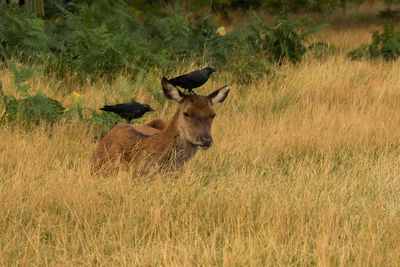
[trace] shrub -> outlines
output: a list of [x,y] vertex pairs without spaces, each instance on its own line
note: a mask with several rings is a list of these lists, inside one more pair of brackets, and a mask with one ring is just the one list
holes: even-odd
[[230,64],[235,54],[238,55],[246,45],[243,33],[240,29],[222,34],[218,32],[218,27],[216,27],[214,22],[204,12],[193,25],[191,29],[191,38],[192,46],[194,51],[197,51],[197,56],[206,56],[206,60],[219,67]]
[[375,30],[372,34],[372,40],[371,44],[367,45],[364,44],[348,53],[348,57],[354,60],[365,58],[370,59],[382,58],[386,60],[390,60],[398,58],[400,55],[400,30],[394,28],[393,24],[388,20],[384,25],[382,34]]
[[131,39],[134,35],[129,30],[136,22],[134,14],[129,13],[128,7],[120,1],[107,3],[102,1],[98,7],[83,5],[75,5],[77,11],[74,13],[60,7],[63,11],[63,15],[57,23],[49,25],[48,29],[52,38],[51,47],[58,52],[60,62],[62,60],[70,66],[71,71],[78,71],[88,74],[102,75],[116,73],[131,66],[134,47]]
[[53,56],[47,45],[48,37],[44,30],[44,21],[36,17],[32,14],[25,12],[25,10],[17,7],[10,8],[5,4],[1,2],[0,5],[0,56],[4,59],[9,59],[13,56],[21,60],[38,60],[43,61]]
[[248,39],[254,51],[264,53],[272,61],[276,63],[281,64],[285,59],[295,63],[300,61],[307,50],[315,44],[308,44],[308,37],[313,34],[328,26],[327,24],[320,25],[316,27],[306,28],[313,24],[312,20],[307,18],[293,19],[289,19],[286,14],[277,17],[274,28],[267,25],[255,14],[254,17],[255,23],[249,26],[250,32]]
[[[259,17],[255,16],[254,23],[248,26],[222,33],[206,12],[190,19],[177,11],[172,15],[150,13],[138,15],[140,12],[128,6],[124,0],[110,1],[105,0],[90,4],[70,4],[68,9],[60,5],[58,17],[44,22],[24,12],[19,8],[5,8],[6,16],[0,16],[4,28],[0,27],[1,51],[8,58],[13,54],[25,55],[18,58],[23,61],[30,55],[43,58],[50,57],[54,60],[44,62],[49,70],[57,71],[62,77],[65,73],[73,72],[94,77],[98,75],[110,77],[122,71],[130,71],[133,75],[155,69],[165,72],[171,71],[180,62],[194,61],[213,65],[218,68],[230,69],[249,77],[247,73],[255,72],[259,74],[266,73],[267,65],[271,63],[281,63],[285,60],[296,62],[300,61],[310,45],[307,41],[308,36],[326,25],[311,27],[312,20],[302,19],[291,20],[285,15],[278,16],[274,27],[267,26]],[[53,6],[58,4],[53,1]]]
[[11,60],[7,60],[7,64],[10,70],[13,74],[14,82],[14,84],[17,88],[16,93],[22,96],[28,96],[29,94],[30,86],[25,83],[29,80],[33,78],[39,76],[39,74],[38,67],[34,68],[35,67],[30,67],[30,68],[24,65],[17,66],[15,62]]
[[71,33],[71,38],[73,45],[69,46],[70,52],[74,58],[74,64],[77,70],[81,70],[87,73],[98,74],[106,74],[115,73],[129,67],[129,58],[132,53],[130,42],[126,32],[122,31],[117,34],[113,34],[104,24],[96,28],[88,28],[84,27]]
[[11,122],[24,123],[28,125],[32,123],[38,125],[41,121],[45,121],[52,124],[59,120],[62,116],[64,111],[64,107],[57,101],[46,96],[43,93],[39,92],[32,96],[30,95],[21,99],[16,99],[15,97],[11,96],[6,97],[6,104],[7,116],[6,114],[7,121]]
[[214,26],[210,18],[205,14],[200,15],[194,22],[190,22],[187,17],[177,14],[164,18],[152,18],[147,25],[153,38],[150,42],[153,46],[153,51],[156,50],[165,52],[163,59],[164,63],[156,66],[162,70],[167,70],[177,62],[193,58],[198,60],[201,59],[208,62],[213,65],[218,67],[226,64],[231,58],[233,53],[234,47],[241,44],[234,33],[228,33],[223,36],[217,33],[218,27]]
[[42,120],[52,124],[60,119],[64,112],[64,107],[56,100],[49,98],[39,91],[34,96],[29,94],[30,86],[26,82],[33,77],[37,76],[38,74],[37,70],[33,68],[29,68],[25,66],[18,66],[12,61],[7,61],[8,65],[14,76],[14,84],[17,88],[16,93],[23,98],[17,98],[12,95],[5,96],[0,88],[0,122],[12,122],[23,123],[24,125],[29,127],[32,123],[38,125]]

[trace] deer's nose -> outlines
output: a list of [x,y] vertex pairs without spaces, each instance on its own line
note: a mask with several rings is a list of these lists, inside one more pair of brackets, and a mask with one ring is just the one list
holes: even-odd
[[204,135],[200,137],[200,139],[203,145],[206,146],[211,146],[213,142],[212,139],[213,138],[209,135]]

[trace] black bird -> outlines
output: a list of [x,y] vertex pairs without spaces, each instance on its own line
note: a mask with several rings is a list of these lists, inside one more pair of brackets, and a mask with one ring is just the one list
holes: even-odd
[[183,88],[188,90],[191,93],[193,93],[192,89],[199,87],[205,83],[209,78],[212,73],[216,71],[215,69],[208,67],[206,67],[206,68],[188,73],[169,80],[170,83],[176,86],[179,86]]
[[100,108],[100,110],[117,113],[121,118],[125,119],[128,123],[133,119],[139,118],[139,117],[143,116],[146,112],[153,111],[154,111],[149,105],[136,102],[131,102],[133,103],[128,103],[112,105],[106,105],[102,108]]

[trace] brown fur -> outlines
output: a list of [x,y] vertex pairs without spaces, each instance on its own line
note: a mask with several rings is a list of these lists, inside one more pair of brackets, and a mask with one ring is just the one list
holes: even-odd
[[160,130],[164,129],[167,125],[167,124],[164,120],[160,119],[157,119],[153,120],[146,124],[144,125]]
[[229,92],[229,88],[224,87],[216,91],[209,96],[191,95],[186,95],[182,93],[167,81],[163,79],[163,87],[166,97],[180,103],[179,108],[173,116],[169,123],[159,119],[150,122],[144,125],[118,124],[101,140],[92,158],[92,170],[96,171],[110,163],[113,165],[118,162],[130,163],[138,166],[148,166],[153,163],[160,166],[164,166],[168,165],[175,166],[180,165],[188,160],[195,154],[199,147],[206,149],[210,147],[212,142],[204,142],[207,138],[211,139],[211,134],[210,132],[213,118],[215,114],[211,104],[221,103]]

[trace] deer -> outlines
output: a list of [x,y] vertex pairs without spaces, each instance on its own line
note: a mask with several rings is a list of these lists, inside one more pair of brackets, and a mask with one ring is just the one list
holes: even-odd
[[163,92],[166,98],[179,104],[178,108],[168,123],[161,119],[156,119],[144,125],[135,125],[122,123],[118,124],[107,133],[98,145],[92,157],[91,168],[93,172],[97,172],[103,168],[107,168],[108,165],[115,166],[121,163],[139,168],[144,166],[173,167],[177,167],[181,166],[195,155],[198,150],[207,150],[212,146],[213,142],[211,134],[211,129],[213,121],[216,116],[213,106],[224,102],[230,90],[229,86],[224,86],[217,90],[206,96],[195,94],[185,94],[178,89],[164,77],[161,82]]

